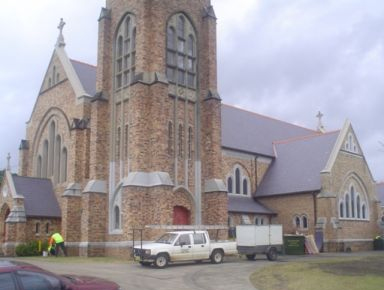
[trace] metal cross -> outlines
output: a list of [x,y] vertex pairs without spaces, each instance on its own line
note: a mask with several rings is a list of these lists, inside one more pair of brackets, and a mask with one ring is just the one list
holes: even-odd
[[57,28],[60,30],[60,34],[62,34],[63,29],[66,23],[63,21],[63,17],[62,19],[61,17],[60,22]]

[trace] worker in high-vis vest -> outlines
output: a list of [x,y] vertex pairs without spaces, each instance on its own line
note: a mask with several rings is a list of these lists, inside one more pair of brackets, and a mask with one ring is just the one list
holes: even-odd
[[49,241],[48,246],[49,250],[53,245],[57,246],[55,248],[55,254],[57,258],[59,252],[59,248],[60,248],[64,255],[67,256],[67,254],[65,246],[63,237],[58,233],[54,233],[50,238]]

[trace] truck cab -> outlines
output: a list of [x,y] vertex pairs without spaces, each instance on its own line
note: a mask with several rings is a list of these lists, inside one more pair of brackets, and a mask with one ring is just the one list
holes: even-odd
[[154,242],[134,247],[134,256],[135,260],[146,266],[153,264],[159,268],[163,268],[167,266],[169,262],[188,261],[199,261],[212,259],[210,260],[214,263],[221,263],[225,254],[232,254],[236,253],[236,242],[212,242],[207,231],[181,231],[179,232],[168,232],[163,235]]

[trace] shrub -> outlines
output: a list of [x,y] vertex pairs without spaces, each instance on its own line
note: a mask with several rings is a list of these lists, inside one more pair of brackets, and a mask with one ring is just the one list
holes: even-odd
[[16,248],[16,255],[19,256],[37,256],[41,255],[43,250],[47,250],[47,242],[43,242],[41,246],[41,251],[39,251],[39,242],[37,241],[32,241],[32,242],[21,244],[19,244]]

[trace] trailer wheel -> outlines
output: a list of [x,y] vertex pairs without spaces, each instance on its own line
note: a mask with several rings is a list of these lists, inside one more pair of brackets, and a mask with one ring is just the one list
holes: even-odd
[[211,257],[211,262],[215,264],[218,264],[223,262],[223,259],[224,255],[222,250],[216,249],[212,252]]
[[275,261],[277,258],[277,252],[276,248],[273,247],[269,249],[267,255],[268,260],[271,261]]
[[158,254],[154,262],[154,265],[158,268],[160,269],[165,268],[168,266],[168,256],[166,254],[162,253],[161,253],[159,254]]
[[246,258],[251,261],[255,260],[256,254],[248,254],[247,253]]

